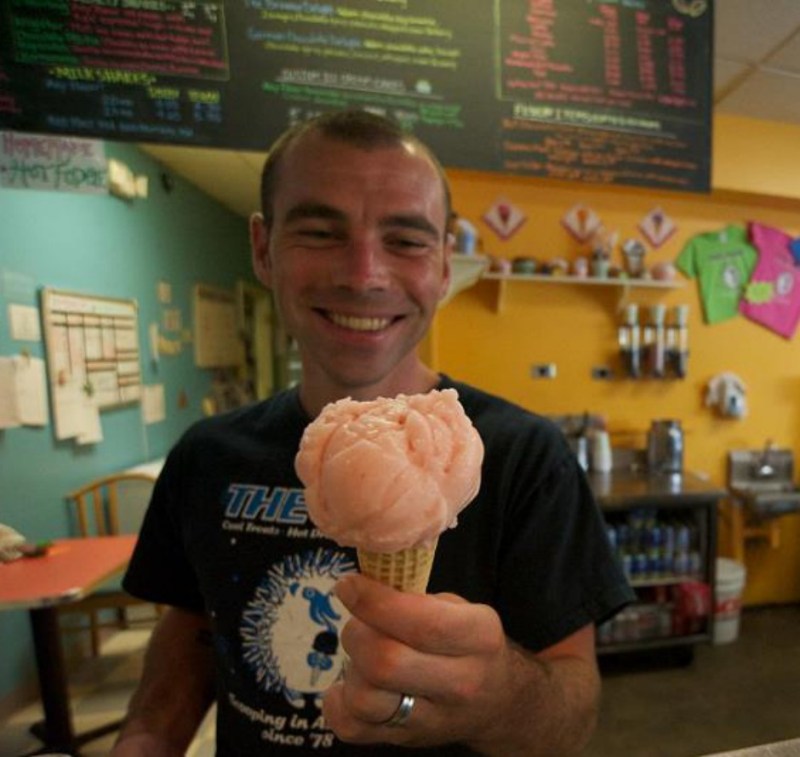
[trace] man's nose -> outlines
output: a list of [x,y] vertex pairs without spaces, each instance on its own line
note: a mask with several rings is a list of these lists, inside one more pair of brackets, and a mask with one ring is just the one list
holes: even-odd
[[383,288],[387,285],[389,278],[386,255],[378,239],[369,234],[361,234],[353,236],[343,250],[343,258],[339,267],[337,284],[351,287],[355,289],[376,289]]

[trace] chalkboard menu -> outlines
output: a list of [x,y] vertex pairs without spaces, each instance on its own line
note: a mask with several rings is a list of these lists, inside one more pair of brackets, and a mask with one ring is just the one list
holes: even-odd
[[287,125],[323,111],[349,106],[372,109],[396,119],[431,145],[445,165],[543,177],[697,191],[709,189],[710,147],[712,0],[261,0],[203,1],[155,0],[0,0],[0,129],[100,137],[116,140],[200,145],[262,151]]

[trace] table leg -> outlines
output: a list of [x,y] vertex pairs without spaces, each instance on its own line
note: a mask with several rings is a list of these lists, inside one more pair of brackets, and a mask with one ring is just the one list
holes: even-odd
[[30,615],[41,697],[44,713],[44,722],[36,723],[31,729],[32,733],[44,743],[42,749],[58,751],[77,756],[81,745],[118,730],[123,722],[119,719],[76,735],[73,731],[67,674],[61,642],[57,610],[53,607],[31,608]]
[[41,697],[45,717],[43,731],[40,737],[47,748],[73,751],[75,742],[71,719],[66,669],[60,641],[57,611],[51,607],[30,609],[30,615]]

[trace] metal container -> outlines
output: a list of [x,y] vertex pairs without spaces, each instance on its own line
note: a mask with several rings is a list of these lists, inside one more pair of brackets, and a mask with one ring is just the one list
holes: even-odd
[[647,455],[648,469],[651,473],[679,473],[683,472],[684,436],[680,421],[676,420],[667,419],[652,421],[648,437]]

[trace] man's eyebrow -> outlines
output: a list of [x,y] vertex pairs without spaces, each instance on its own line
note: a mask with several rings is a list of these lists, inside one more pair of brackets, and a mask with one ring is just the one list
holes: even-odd
[[390,227],[400,227],[425,232],[437,237],[440,235],[440,230],[435,227],[429,220],[422,215],[416,214],[396,214],[381,218],[380,225],[385,228]]
[[296,205],[289,209],[285,217],[285,222],[287,223],[298,220],[309,219],[317,219],[342,221],[346,220],[345,214],[341,211],[329,205],[321,203],[308,202],[304,202]]
[[[342,211],[330,205],[314,202],[301,202],[289,209],[283,222],[288,223],[299,220],[310,219],[331,220],[341,222],[347,222],[347,215]],[[415,213],[399,213],[383,217],[379,223],[382,228],[401,228],[419,231],[438,237],[441,231],[423,215]]]

